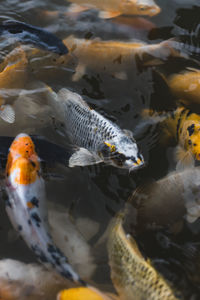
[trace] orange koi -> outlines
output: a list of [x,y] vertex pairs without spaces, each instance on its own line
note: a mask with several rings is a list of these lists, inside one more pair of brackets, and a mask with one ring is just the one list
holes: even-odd
[[98,300],[118,300],[120,299],[116,296],[114,295],[107,295],[101,292],[95,288],[89,287],[91,288],[79,287],[77,288],[73,288],[61,291],[58,295],[57,298],[57,300]]

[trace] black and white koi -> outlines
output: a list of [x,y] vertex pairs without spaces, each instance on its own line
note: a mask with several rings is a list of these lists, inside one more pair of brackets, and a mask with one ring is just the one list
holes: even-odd
[[139,150],[135,140],[133,137],[132,133],[127,130],[121,130],[118,126],[107,119],[94,110],[89,107],[79,94],[71,92],[70,90],[65,89],[61,89],[57,96],[57,104],[62,109],[66,131],[71,141],[76,146],[80,148],[70,157],[69,163],[69,167],[90,165],[104,162],[119,168],[129,169],[131,171],[144,165],[144,160],[142,155]]

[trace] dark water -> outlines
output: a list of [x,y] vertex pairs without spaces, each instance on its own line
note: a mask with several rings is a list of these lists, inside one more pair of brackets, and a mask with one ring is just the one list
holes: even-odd
[[[158,179],[167,174],[176,165],[168,158],[170,149],[161,149],[157,142],[153,140],[152,132],[147,132],[137,138],[147,164],[145,168],[130,174],[126,171],[104,165],[99,165],[90,167],[69,169],[62,164],[54,163],[50,165],[45,163],[46,182],[48,199],[53,202],[69,208],[74,219],[79,217],[86,218],[96,221],[99,225],[99,232],[89,241],[98,267],[92,278],[98,284],[107,284],[111,285],[105,249],[102,254],[96,249],[95,244],[106,228],[111,218],[121,209],[134,189],[146,180],[153,179]],[[128,79],[123,81],[106,74],[99,74],[94,71],[88,71],[79,82],[72,82],[71,78],[74,70],[73,66],[56,66],[52,62],[52,55],[48,53],[41,59],[46,59],[47,65],[38,64],[30,70],[24,90],[38,79],[50,86],[56,91],[63,87],[69,88],[81,94],[87,102],[99,112],[116,123],[121,127],[134,131],[135,127],[142,122],[140,115],[142,109],[148,107],[167,110],[175,108],[175,102],[165,83],[156,71],[156,67],[143,67],[141,63],[134,63]],[[198,13],[193,19],[193,12],[200,11],[200,4],[198,0],[183,1],[179,0],[157,1],[158,5],[162,8],[162,12],[150,20],[156,25],[153,30],[138,29],[128,25],[118,24],[110,20],[100,20],[95,10],[82,13],[77,19],[65,15],[68,3],[64,0],[54,1],[9,1],[0,2],[0,21],[12,19],[43,27],[61,38],[73,34],[81,38],[88,37],[92,38],[99,37],[106,40],[112,39],[130,41],[135,39],[147,42],[152,44],[179,35],[185,30],[189,32],[195,30],[199,24]],[[160,270],[182,289],[184,287],[186,298],[200,296],[197,257],[196,261],[187,257],[187,262],[191,267],[189,276],[183,263],[186,259],[179,245],[194,243],[197,248],[200,235],[200,225],[198,219],[192,226],[185,222],[181,233],[177,236],[173,236],[166,231],[154,232],[147,233],[140,237],[140,242],[146,255],[164,263],[157,263]],[[21,132],[44,137],[53,143],[68,147],[68,142],[62,131],[62,127],[57,120],[52,119],[53,111],[41,96],[35,93],[32,98],[35,102],[34,111],[32,105],[30,110],[29,105],[8,96],[7,103],[13,103],[16,113],[16,122],[11,125],[0,120],[0,136],[14,136]],[[8,238],[8,232],[12,233],[11,226],[5,213],[3,202],[1,202],[0,235],[1,242],[0,253],[1,258],[12,258],[30,262],[35,261],[34,255],[19,238],[13,239]],[[188,66],[198,67],[198,56],[190,59],[172,59],[164,63],[162,67],[166,72],[171,73],[179,71]],[[1,58],[16,46],[1,38]],[[45,14],[46,10],[57,11],[60,13],[50,17]],[[0,147],[5,154],[6,150],[3,139]],[[172,242],[172,246],[166,248],[166,240]],[[195,43],[198,47],[198,35]],[[50,148],[46,147],[47,154]],[[31,100],[28,95],[27,101]]]

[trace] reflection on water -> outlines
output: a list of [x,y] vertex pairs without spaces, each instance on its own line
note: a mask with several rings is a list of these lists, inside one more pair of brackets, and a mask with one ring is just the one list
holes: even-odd
[[[95,245],[106,229],[112,217],[121,209],[135,188],[147,181],[159,179],[168,174],[169,169],[174,169],[175,164],[169,148],[160,145],[155,131],[156,127],[154,123],[145,127],[141,117],[141,111],[145,108],[151,108],[159,110],[171,110],[176,108],[175,97],[169,89],[164,77],[184,70],[188,67],[199,68],[199,55],[187,57],[188,51],[184,51],[185,57],[164,59],[160,64],[145,65],[137,55],[132,65],[127,68],[127,80],[121,80],[108,73],[96,71],[92,68],[87,69],[79,81],[71,81],[77,63],[76,59],[66,63],[65,58],[61,58],[57,55],[24,47],[28,61],[22,72],[17,74],[18,84],[10,87],[6,85],[1,92],[6,103],[12,105],[16,114],[16,120],[14,124],[9,124],[0,119],[0,136],[15,136],[20,132],[25,132],[34,136],[46,139],[53,144],[61,145],[62,149],[43,145],[38,141],[39,156],[44,160],[44,175],[46,182],[48,200],[69,209],[72,219],[91,219],[85,226],[82,235],[88,234],[88,224],[96,224],[97,229],[84,243],[91,246],[91,265],[96,265],[92,277],[96,284],[103,284],[108,290],[112,290],[105,248],[105,243]],[[63,39],[72,34],[80,38],[111,40],[130,42],[137,40],[152,44],[161,42],[172,37],[176,37],[184,34],[186,45],[199,47],[198,38],[199,13],[198,1],[157,1],[163,10],[160,14],[150,19],[143,19],[131,22],[131,18],[107,20],[99,19],[96,10],[90,10],[76,16],[67,14],[67,4],[66,0],[42,1],[12,1],[8,0],[0,4],[0,21],[11,19],[26,22],[33,25],[43,27]],[[102,164],[83,168],[70,169],[66,167],[71,146],[63,130],[63,126],[46,96],[45,92],[41,87],[41,83],[45,83],[57,92],[60,88],[65,87],[81,94],[90,106],[123,128],[133,131],[147,163],[144,168],[132,173]],[[200,233],[199,220],[192,224],[187,223],[182,215],[180,226],[171,231],[168,227],[163,230],[149,230],[139,235],[138,240],[144,254],[152,258],[160,271],[181,288],[185,286],[184,292],[188,300],[191,295],[198,297],[199,293],[199,247],[198,242]],[[1,244],[0,252],[1,258],[10,258],[19,259],[25,262],[36,262],[35,257],[20,238],[15,236],[1,202],[0,238]],[[1,53],[1,63],[14,48],[12,41],[0,38]],[[2,155],[2,171],[5,163],[6,150],[9,143],[2,138],[0,148]],[[51,151],[57,153],[57,159],[52,158]],[[1,64],[1,72],[6,67]],[[66,149],[66,165],[64,150]],[[191,32],[195,35],[192,39]]]

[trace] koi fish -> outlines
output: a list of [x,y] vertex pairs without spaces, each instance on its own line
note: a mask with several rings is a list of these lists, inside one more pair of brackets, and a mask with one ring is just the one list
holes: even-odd
[[185,71],[178,74],[174,74],[166,78],[164,78],[166,81],[170,89],[174,96],[175,96],[179,99],[181,99],[181,102],[185,105],[192,106],[190,105],[195,105],[195,107],[199,108],[200,106],[200,70],[192,68],[188,68]]
[[69,53],[79,61],[72,79],[73,81],[77,81],[84,75],[87,68],[92,70],[96,70],[108,73],[115,76],[115,77],[123,80],[127,79],[127,75],[124,69],[133,69],[136,55],[144,59],[144,56],[147,56],[145,63],[152,64],[159,64],[169,56],[180,56],[179,52],[175,51],[171,46],[171,42],[165,41],[158,44],[154,44],[150,45],[140,41],[134,42],[105,41],[103,41],[98,38],[92,40],[80,39],[75,37],[72,35],[63,40],[64,44],[69,48]]
[[133,134],[127,130],[122,130],[116,125],[102,116],[97,112],[89,107],[79,94],[71,92],[72,91],[63,88],[59,92],[56,99],[56,106],[58,106],[63,116],[65,124],[65,129],[72,143],[80,148],[69,158],[69,167],[90,165],[104,162],[112,165],[116,167],[128,169],[131,171],[144,165],[144,161],[142,156],[133,137]]
[[180,299],[182,298],[177,297],[178,293],[170,284],[154,267],[150,259],[145,259],[140,251],[136,241],[132,235],[126,233],[123,226],[124,212],[115,217],[112,223],[108,241],[108,246],[109,262],[111,269],[111,278],[121,300],[129,300],[136,299],[140,300],[144,299],[155,300],[153,299],[159,300],[166,299],[171,300]]
[[127,208],[132,216],[133,221],[133,215],[137,216],[134,221],[137,228],[146,230],[151,226],[160,228],[162,226],[172,226],[176,223],[178,223],[185,217],[187,221],[191,223],[200,217],[200,204],[199,197],[200,191],[199,187],[200,175],[200,167],[186,169],[180,172],[175,171],[160,179],[143,185],[134,190],[127,204]]
[[91,288],[79,287],[77,288],[73,288],[61,291],[58,295],[57,298],[57,300],[98,300],[119,300],[119,298],[117,296],[113,295],[107,295],[100,291],[95,288]]
[[27,78],[27,68],[28,62],[26,56],[26,54],[22,48],[18,47],[9,53],[1,64],[0,67],[1,72],[0,73],[0,117],[5,121],[9,123],[13,123],[15,120],[15,114],[14,110],[11,105],[5,105],[5,99],[10,95],[8,94],[12,95],[12,91],[15,89],[23,88],[25,85]]
[[48,51],[51,51],[56,53],[60,55],[67,54],[68,50],[66,46],[64,45],[62,41],[53,34],[41,28],[27,24],[22,22],[9,20],[10,21],[4,21],[0,26],[0,36],[4,36],[7,38],[11,37],[12,39],[12,44],[13,42],[13,38],[16,38],[16,41],[21,43],[30,44]]
[[177,162],[177,170],[180,170],[186,167],[194,166],[195,160],[200,161],[200,115],[193,112],[183,107],[178,107],[174,112],[166,113],[162,112],[158,113],[154,113],[150,110],[143,111],[143,115],[147,115],[149,112],[150,118],[157,118],[161,120],[160,126],[162,130],[162,135],[161,139],[166,140],[171,138],[175,140],[178,145],[175,150],[175,158]]
[[69,1],[73,3],[69,9],[69,12],[76,13],[87,10],[93,8],[98,9],[100,10],[99,17],[107,19],[108,18],[112,18],[123,14],[128,15],[144,15],[153,16],[158,14],[161,10],[159,6],[152,0],[117,0],[100,0],[102,1],[96,0],[71,0]]
[[2,259],[0,262],[0,285],[1,295],[0,299],[5,300],[26,300],[27,298],[31,300],[55,300],[57,294],[60,290],[70,286],[69,281],[58,274],[54,271],[47,270],[42,266],[36,263],[27,264],[20,261],[15,260],[11,259]]
[[26,134],[21,133],[17,136],[11,145],[8,156],[6,168],[6,189],[8,196],[6,203],[6,211],[13,226],[20,234],[26,243],[35,254],[39,261],[45,264],[50,265],[56,269],[62,276],[74,282],[85,284],[69,264],[67,259],[64,255],[54,244],[49,232],[48,219],[46,213],[46,205],[45,184],[43,179],[40,175],[40,164],[39,159],[35,151],[34,145],[30,137]]

